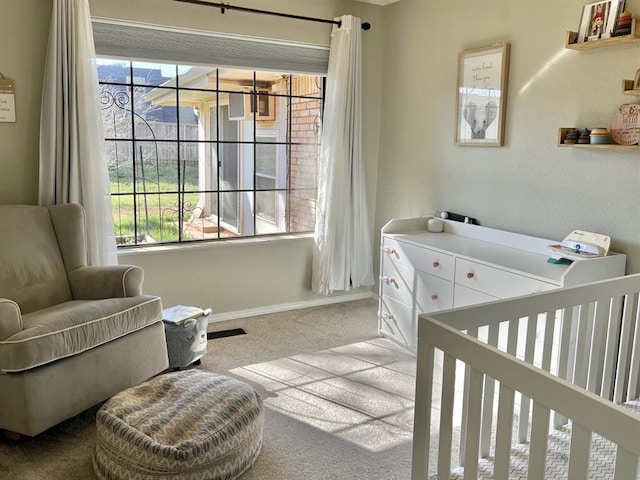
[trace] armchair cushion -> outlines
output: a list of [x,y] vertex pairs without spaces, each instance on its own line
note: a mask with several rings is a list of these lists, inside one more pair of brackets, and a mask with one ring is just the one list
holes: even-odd
[[50,218],[48,209],[43,207],[19,206],[12,206],[0,209],[0,223],[4,226],[0,241],[0,297],[14,300],[19,306],[23,314],[68,301],[72,299],[65,266],[61,254],[56,234]]
[[98,300],[73,300],[22,316],[22,330],[5,339],[0,341],[0,370],[6,372],[17,372],[27,370],[53,361],[80,353],[141,329],[162,320],[162,305],[159,297],[145,295],[128,298],[113,298]]

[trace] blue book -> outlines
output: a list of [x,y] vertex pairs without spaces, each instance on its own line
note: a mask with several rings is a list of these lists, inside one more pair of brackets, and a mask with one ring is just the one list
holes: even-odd
[[204,310],[198,307],[181,305],[177,305],[163,310],[163,321],[174,324],[180,324],[188,320],[193,318],[197,318],[205,314]]

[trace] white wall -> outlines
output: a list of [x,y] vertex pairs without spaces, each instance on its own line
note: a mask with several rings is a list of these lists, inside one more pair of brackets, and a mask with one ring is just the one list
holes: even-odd
[[[496,0],[489,2],[454,0],[443,2],[403,0],[384,9],[386,32],[384,47],[382,110],[376,213],[376,231],[392,217],[420,215],[434,210],[451,210],[478,218],[485,225],[560,240],[574,228],[611,235],[613,250],[628,253],[627,272],[640,272],[640,151],[584,150],[557,147],[558,127],[606,127],[619,105],[635,99],[621,95],[621,79],[632,79],[639,66],[640,44],[581,52],[564,49],[566,30],[577,30],[584,1]],[[503,41],[511,43],[511,54],[505,147],[457,147],[453,145],[457,56],[459,51]],[[636,15],[640,14],[639,1],[629,0],[626,7]]]
[[0,72],[6,77],[15,81],[16,123],[0,123],[0,204],[33,204],[37,202],[40,106],[44,65],[51,12],[51,0],[0,0],[0,9],[3,21],[0,30]]
[[[559,126],[606,126],[618,105],[634,99],[620,95],[621,79],[633,77],[640,62],[640,45],[579,52],[564,50],[565,32],[577,29],[583,1],[519,0],[494,0],[490,2],[403,0],[383,8],[345,0],[245,0],[241,4],[327,18],[351,12],[372,23],[373,29],[364,34],[364,144],[373,234],[377,244],[379,228],[390,218],[423,214],[438,209],[459,211],[475,217],[488,226],[559,239],[575,228],[612,235],[613,249],[629,254],[628,272],[640,272],[640,163],[637,152],[559,148],[555,145]],[[147,272],[146,291],[162,295],[166,304],[191,303],[213,306],[217,313],[319,300],[309,289],[310,237],[266,244],[226,244],[160,254],[126,254],[120,261],[141,264]],[[17,124],[0,123],[0,203],[35,203],[37,198],[37,141],[41,87],[52,0],[0,0],[6,27],[0,30],[0,71],[16,81]],[[457,52],[499,41],[511,42],[511,70],[506,123],[506,145],[501,148],[456,147],[453,143]],[[89,0],[94,15],[328,44],[329,26],[234,12],[221,15],[218,10],[161,0]],[[640,0],[627,0],[631,12],[640,16]]]
[[145,293],[161,294],[164,305],[186,304],[213,308],[215,315],[234,315],[241,311],[254,310],[267,312],[274,305],[286,308],[320,300],[310,290],[312,244],[310,239],[291,237],[286,239],[268,239],[253,241],[239,241],[219,242],[183,248],[169,247],[160,250],[151,248],[145,253],[130,251],[119,256],[120,263],[140,265],[145,271]]
[[[230,241],[184,249],[174,248],[158,252],[143,250],[129,251],[120,255],[120,263],[137,264],[145,269],[145,291],[162,296],[165,306],[180,303],[213,307],[216,315],[234,315],[241,311],[267,311],[275,306],[286,308],[323,302],[327,299],[316,295],[311,291],[312,236],[306,236],[258,241]],[[330,25],[231,11],[227,11],[223,16],[218,9],[164,0],[90,0],[92,16],[140,21],[157,24],[299,41],[327,45],[330,41]],[[280,0],[267,2],[255,0],[242,2],[242,6],[321,18],[331,18],[346,13],[363,14],[375,27],[364,35],[365,75],[365,96],[369,99],[365,104],[365,136],[375,140],[364,144],[368,180],[371,227],[373,233],[375,198],[381,79],[381,63],[380,48],[383,34],[381,18],[382,8],[355,2],[342,2],[335,0]],[[371,289],[359,289],[355,295],[370,296]]]

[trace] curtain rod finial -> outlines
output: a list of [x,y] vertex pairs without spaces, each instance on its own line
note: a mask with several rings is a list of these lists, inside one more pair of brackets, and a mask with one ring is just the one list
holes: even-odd
[[361,26],[362,30],[367,31],[371,28],[371,24],[368,22],[363,22]]

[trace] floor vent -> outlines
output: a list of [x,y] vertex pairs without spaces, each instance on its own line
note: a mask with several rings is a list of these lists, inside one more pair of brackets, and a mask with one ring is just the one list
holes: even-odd
[[246,331],[241,328],[234,328],[236,329],[231,329],[213,332],[207,332],[207,339],[209,340],[221,338],[241,335],[245,335]]

